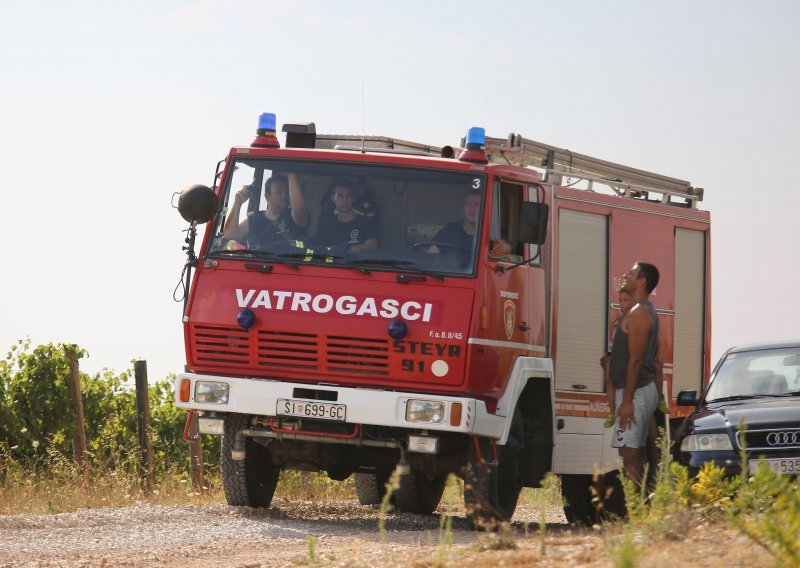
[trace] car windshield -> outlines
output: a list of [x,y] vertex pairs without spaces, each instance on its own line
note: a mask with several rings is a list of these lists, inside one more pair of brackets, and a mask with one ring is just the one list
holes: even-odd
[[436,170],[388,165],[349,164],[340,162],[252,159],[239,159],[231,164],[224,193],[222,214],[218,216],[206,255],[213,257],[252,259],[248,251],[299,265],[354,266],[366,271],[385,270],[435,275],[474,275],[476,253],[475,234],[479,234],[485,193],[485,174]]
[[800,348],[781,348],[729,353],[716,371],[706,396],[706,402],[723,399],[768,396],[783,396],[800,395]]

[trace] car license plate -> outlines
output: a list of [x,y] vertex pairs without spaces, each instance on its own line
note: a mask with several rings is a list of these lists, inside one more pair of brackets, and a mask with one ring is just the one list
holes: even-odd
[[[774,459],[766,459],[764,460],[772,471],[786,475],[800,475],[800,457],[798,458]],[[759,465],[760,461],[754,459],[750,461],[750,472],[751,474],[755,472]]]
[[299,400],[285,399],[278,399],[276,414],[280,416],[285,416],[302,417],[319,419],[341,421],[345,421],[346,417],[346,405],[324,402],[315,402]]

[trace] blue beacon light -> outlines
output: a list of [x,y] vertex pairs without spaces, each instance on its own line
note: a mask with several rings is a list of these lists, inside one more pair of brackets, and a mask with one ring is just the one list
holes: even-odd
[[259,117],[258,130],[263,130],[276,131],[276,115],[273,113],[263,112]]
[[243,329],[247,330],[253,326],[255,322],[256,318],[254,312],[248,308],[243,308],[245,309],[240,310],[237,316],[237,322]]
[[399,340],[403,338],[408,333],[408,328],[405,322],[401,320],[394,320],[389,323],[388,330],[389,335],[395,340]]
[[465,140],[465,148],[459,156],[459,160],[468,162],[488,164],[488,159],[485,150],[485,129],[481,127],[473,127],[468,128]]
[[275,113],[263,112],[259,115],[258,126],[255,139],[250,145],[254,147],[275,148],[281,147],[276,136],[276,117]]
[[466,139],[466,145],[468,149],[480,149],[471,147],[471,145],[476,145],[481,147],[485,146],[485,129],[481,127],[470,127],[467,132]]

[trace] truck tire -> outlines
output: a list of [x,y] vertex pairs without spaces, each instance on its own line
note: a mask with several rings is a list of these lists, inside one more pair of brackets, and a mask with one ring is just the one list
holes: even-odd
[[395,506],[400,511],[427,515],[432,513],[437,507],[443,494],[447,475],[440,474],[429,480],[423,472],[413,472],[400,476],[398,489],[393,494]]
[[234,448],[236,433],[249,426],[249,417],[241,414],[228,414],[225,419],[223,436],[221,442],[221,459],[222,481],[227,503],[232,506],[269,507],[277,485],[280,469],[272,464],[267,448],[248,437],[244,440],[245,460],[234,460],[231,453]]
[[599,522],[617,519],[625,519],[627,512],[623,485],[617,470],[596,476],[584,474],[561,475],[561,491],[564,502],[564,512],[568,523],[586,526],[591,526]]
[[[522,487],[521,476],[519,470],[519,458],[524,442],[524,429],[521,414],[517,408],[514,415],[506,445],[497,445],[497,465],[479,463],[475,444],[470,440],[468,461],[464,474],[464,499],[466,511],[475,528],[493,530],[499,523],[509,521],[513,516]],[[484,459],[492,459],[484,454]]]
[[354,473],[355,485],[355,489],[358,500],[361,505],[380,505],[386,492],[386,485],[391,474],[391,470],[388,471],[378,468],[375,473]]
[[591,490],[591,485],[593,480],[593,476],[588,474],[570,474],[560,476],[561,486],[561,492],[564,503],[563,507],[566,519],[568,523],[586,526],[592,526],[596,520],[596,511],[592,503]]

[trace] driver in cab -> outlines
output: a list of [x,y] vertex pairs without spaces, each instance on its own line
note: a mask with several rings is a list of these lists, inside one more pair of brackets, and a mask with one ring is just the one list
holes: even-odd
[[246,243],[248,248],[261,248],[265,245],[279,241],[301,239],[305,237],[309,224],[310,214],[305,202],[296,174],[290,173],[286,175],[274,175],[265,182],[264,195],[267,205],[266,210],[249,212],[245,219],[239,222],[241,207],[250,200],[256,188],[252,185],[246,185],[236,193],[223,228],[223,234],[226,239]]
[[[475,241],[481,206],[481,192],[476,189],[466,194],[463,205],[463,219],[449,223],[437,232],[433,240],[436,244],[432,244],[428,249],[428,253],[433,253],[461,251],[472,252]],[[501,257],[510,253],[511,247],[505,240],[498,238],[490,242],[490,256],[495,257]],[[448,251],[448,244],[453,250]]]

